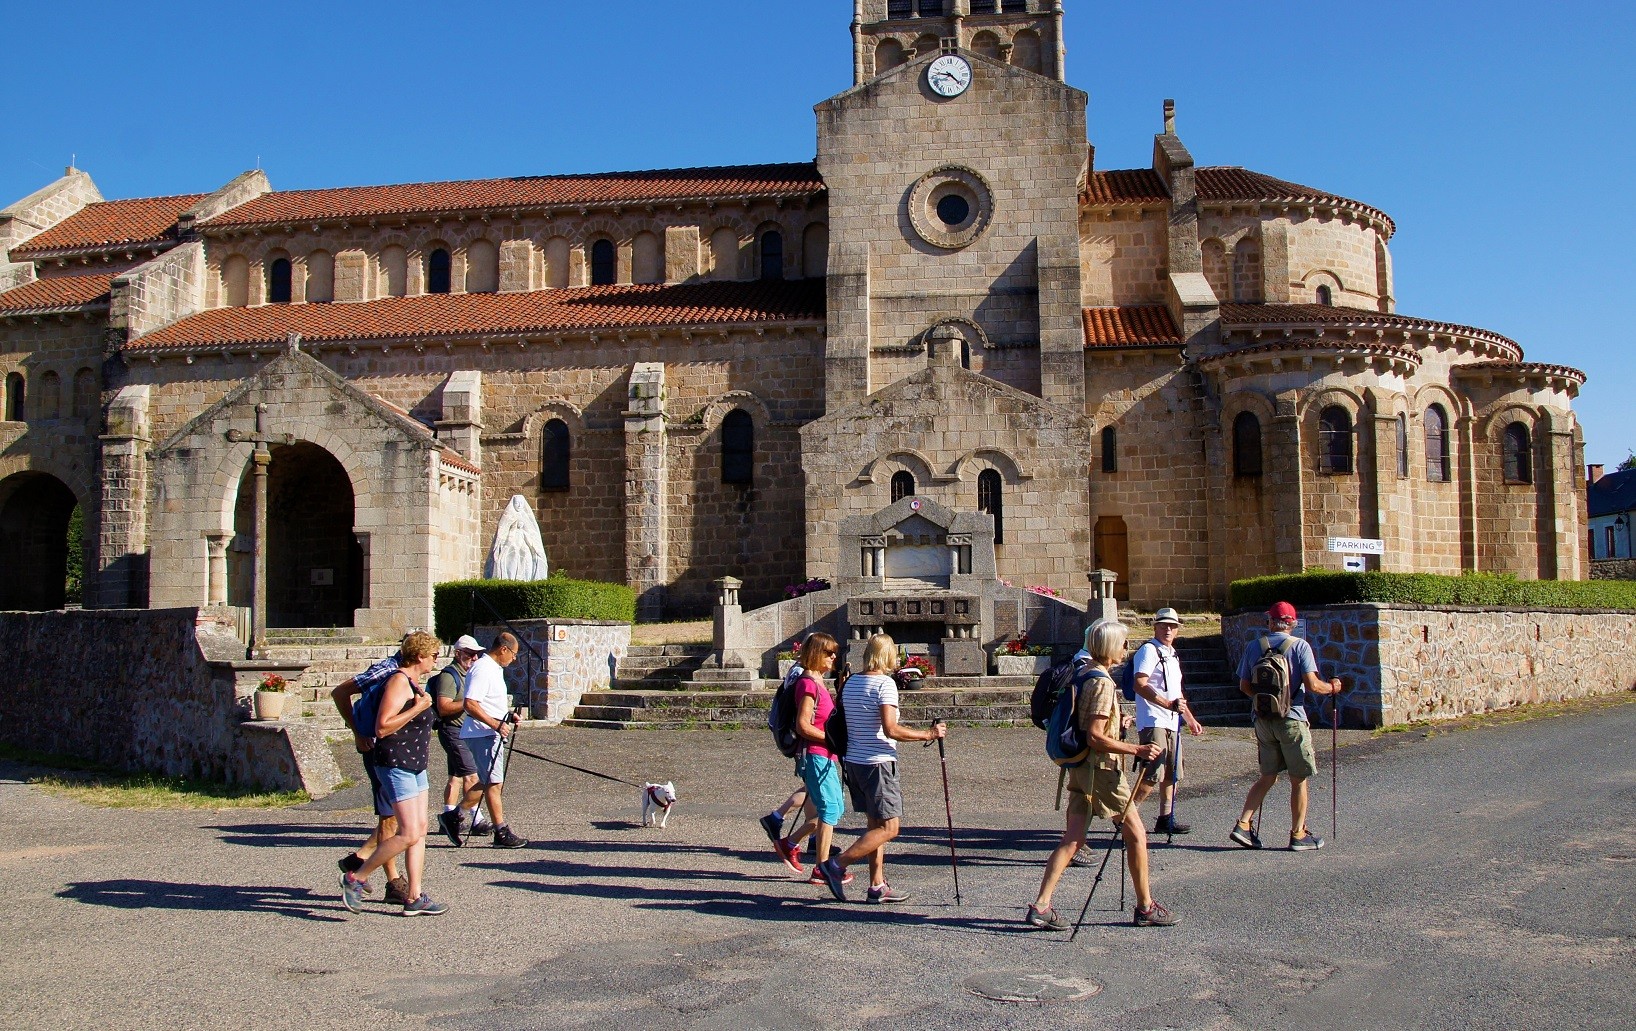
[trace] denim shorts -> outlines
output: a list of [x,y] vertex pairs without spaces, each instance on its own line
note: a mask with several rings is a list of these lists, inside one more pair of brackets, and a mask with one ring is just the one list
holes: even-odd
[[429,784],[427,772],[423,770],[416,772],[390,767],[378,767],[377,772],[381,786],[380,794],[393,803],[400,803],[429,792]]
[[845,812],[839,770],[834,760],[803,751],[797,761],[797,771],[807,788],[808,796],[815,808],[819,821],[832,827],[837,825]]

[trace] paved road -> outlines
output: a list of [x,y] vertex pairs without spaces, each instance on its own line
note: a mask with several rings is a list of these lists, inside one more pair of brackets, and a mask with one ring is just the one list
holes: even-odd
[[[512,820],[538,843],[521,852],[439,847],[430,854],[430,885],[454,910],[438,920],[346,914],[335,892],[333,859],[362,833],[364,814],[321,806],[268,813],[142,813],[88,810],[22,784],[23,768],[1,765],[0,1026],[38,1028],[148,1027],[391,1028],[1186,1028],[1630,1028],[1636,1025],[1636,704],[1584,714],[1433,736],[1401,735],[1344,748],[1341,837],[1322,853],[1241,852],[1223,840],[1242,793],[1250,748],[1238,734],[1219,731],[1196,749],[1195,788],[1183,807],[1200,832],[1155,852],[1157,892],[1185,921],[1173,930],[1131,929],[1106,886],[1079,941],[1024,930],[1019,920],[1059,824],[1049,801],[1055,779],[1031,731],[957,731],[950,747],[965,906],[951,901],[936,751],[904,750],[910,830],[888,873],[916,898],[900,910],[838,905],[781,875],[750,815],[776,800],[789,781],[761,734],[531,732],[524,746],[619,776],[675,778],[682,798],[667,831],[637,829],[635,789],[519,759]],[[1008,971],[1041,972],[1104,985],[1100,995],[1043,1009],[983,1000],[961,987],[971,977]],[[1074,870],[1058,900],[1077,910],[1090,876]],[[1268,807],[1267,839],[1286,832],[1285,811]],[[1314,824],[1328,831],[1327,791],[1316,792]]]

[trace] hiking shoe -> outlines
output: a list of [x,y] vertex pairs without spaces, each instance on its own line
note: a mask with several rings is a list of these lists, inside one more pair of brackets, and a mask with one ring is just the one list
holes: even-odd
[[364,860],[360,859],[355,853],[348,853],[337,862],[338,868],[344,873],[356,873],[364,864]]
[[889,904],[907,901],[910,896],[906,893],[895,892],[889,884],[883,883],[881,885],[869,887],[867,894],[867,902],[874,904]]
[[1072,925],[1052,908],[1041,910],[1034,905],[1029,904],[1025,919],[1026,923],[1036,928],[1054,931],[1062,931],[1069,930]]
[[[815,885],[823,885],[826,883],[818,864],[815,863],[807,883]],[[849,871],[844,871],[841,881],[842,884],[851,884],[854,880],[854,875]]]
[[837,901],[846,903],[847,899],[844,888],[847,879],[845,870],[838,865],[834,859],[830,859],[814,867],[820,874],[831,893]]
[[454,847],[461,847],[464,843],[464,839],[461,833],[463,822],[458,809],[445,811],[438,816],[438,825]]
[[1183,835],[1190,833],[1191,825],[1177,821],[1171,813],[1159,817],[1154,827],[1154,834]]
[[370,890],[367,880],[360,879],[349,872],[341,874],[340,883],[343,904],[351,913],[358,913],[362,911],[362,901]]
[[409,886],[405,877],[388,880],[384,895],[384,900],[387,904],[406,905],[411,901],[408,895]]
[[528,841],[514,833],[508,825],[500,825],[494,829],[492,847],[507,849],[518,849],[528,846]]
[[1245,848],[1254,849],[1259,849],[1263,848],[1261,840],[1253,829],[1236,825],[1229,836],[1231,841]]
[[1291,837],[1289,847],[1290,851],[1302,851],[1317,850],[1324,847],[1325,841],[1309,831],[1301,837]]
[[1086,840],[1070,859],[1070,865],[1076,867],[1087,867],[1095,864],[1095,849],[1091,841]]
[[487,837],[494,833],[494,825],[481,814],[473,818],[467,832],[467,836]]
[[1162,927],[1171,926],[1176,923],[1176,918],[1160,904],[1155,901],[1145,908],[1137,907],[1134,912],[1133,926],[1151,926]]
[[444,914],[447,910],[447,906],[430,899],[429,895],[423,892],[418,898],[404,906],[403,913],[404,917],[427,916],[436,916]]
[[776,847],[783,837],[783,819],[774,813],[769,813],[759,818],[758,822],[768,837],[770,842]]
[[780,839],[774,843],[774,848],[780,860],[798,876],[806,872],[800,860],[800,850],[783,839]]

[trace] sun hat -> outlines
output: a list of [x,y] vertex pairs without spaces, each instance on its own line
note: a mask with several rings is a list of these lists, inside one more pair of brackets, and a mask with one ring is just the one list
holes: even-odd
[[1181,620],[1179,614],[1174,608],[1168,607],[1163,607],[1158,610],[1155,615],[1153,621],[1155,625],[1166,623],[1181,625]]

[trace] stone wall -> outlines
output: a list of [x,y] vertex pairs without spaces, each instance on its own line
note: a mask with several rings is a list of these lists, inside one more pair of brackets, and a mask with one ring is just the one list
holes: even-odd
[[1591,579],[1607,580],[1612,579],[1636,580],[1636,559],[1612,559],[1610,560],[1597,560],[1590,563],[1591,569]]
[[[1339,676],[1348,689],[1342,699],[1342,725],[1352,727],[1372,727],[1482,713],[1514,706],[1636,689],[1636,613],[1462,608],[1437,608],[1360,604],[1322,607],[1306,611],[1298,634],[1313,644],[1321,677]],[[1266,618],[1263,612],[1237,612],[1222,617],[1224,639],[1234,670],[1246,648],[1265,630]],[[1315,718],[1328,715],[1325,700]]]
[[197,609],[80,611],[0,614],[0,646],[7,658],[7,689],[0,693],[0,742],[18,748],[74,757],[120,769],[215,780],[276,790],[305,789],[316,797],[332,791],[341,777],[318,729],[289,723],[246,724],[254,690],[264,672],[279,672],[294,681],[303,667],[239,661],[244,647],[224,624],[199,620]]
[[[615,669],[630,649],[631,627],[629,623],[566,619],[520,620],[509,627],[524,643],[517,660],[507,669],[507,680],[517,705],[526,707],[531,718],[555,725],[570,716],[585,692],[610,689]],[[505,627],[477,627],[478,640],[488,642]],[[542,658],[530,658],[530,645]]]
[[181,245],[150,261],[114,278],[111,290],[110,327],[124,331],[127,338],[135,338],[199,311],[203,304],[205,269],[203,244],[198,241]]

